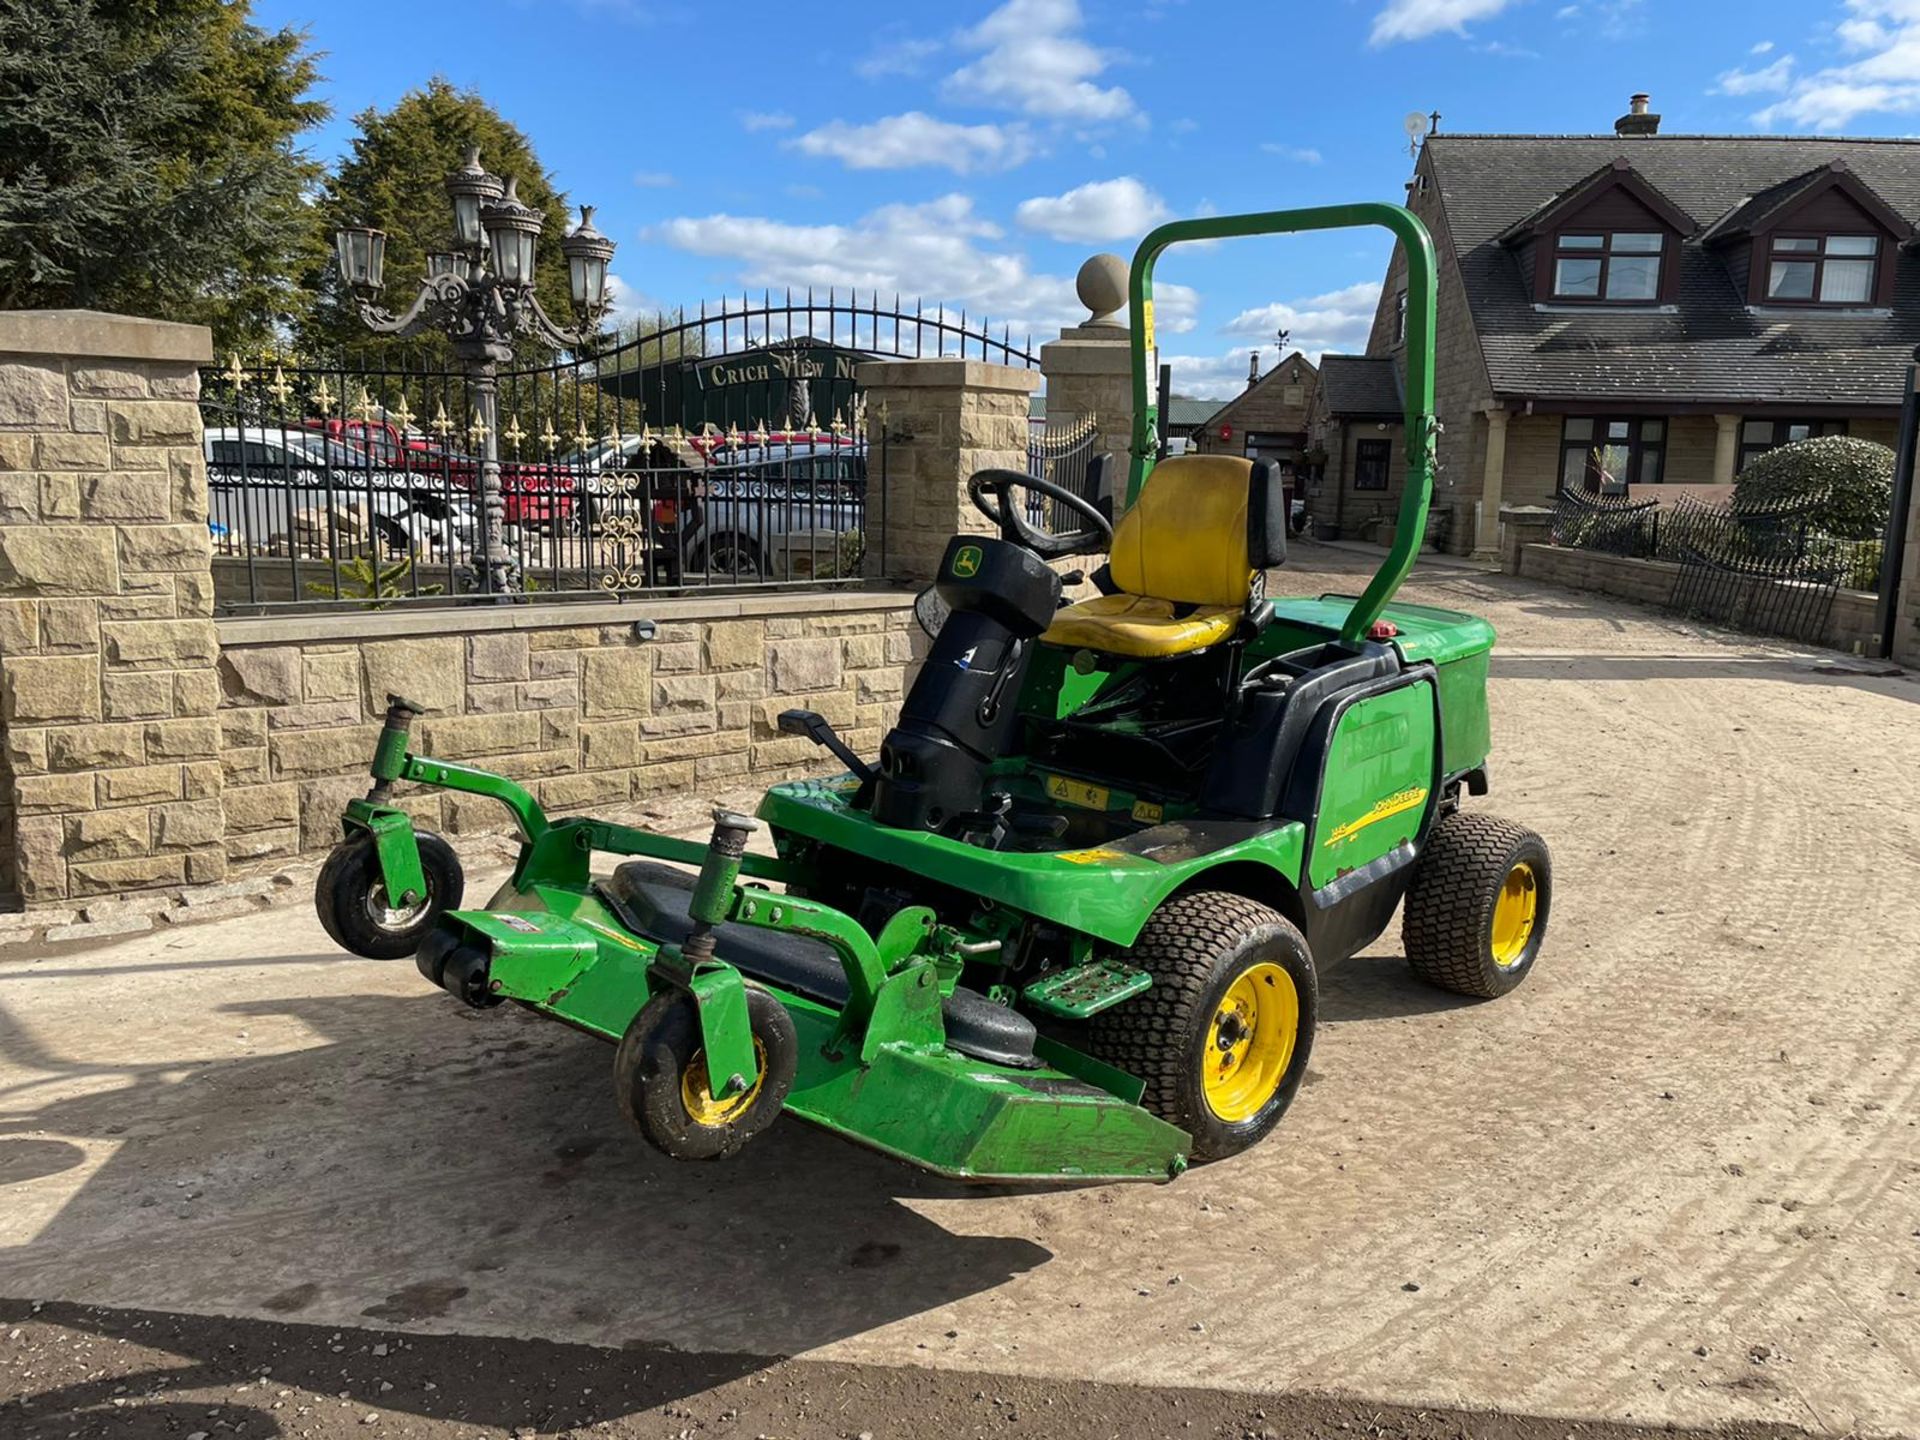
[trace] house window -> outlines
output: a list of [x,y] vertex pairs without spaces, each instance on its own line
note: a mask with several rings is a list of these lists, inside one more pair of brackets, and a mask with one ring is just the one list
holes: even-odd
[[1356,490],[1386,490],[1388,483],[1391,441],[1384,439],[1360,439],[1356,446],[1354,484]]
[[1611,495],[1625,495],[1630,484],[1657,484],[1663,482],[1666,422],[1661,418],[1568,417],[1564,421],[1559,489]]
[[1406,336],[1408,293],[1403,287],[1397,292],[1395,314],[1395,327],[1394,344],[1404,343]]
[[1556,237],[1552,295],[1557,300],[1615,302],[1649,302],[1658,299],[1665,235],[1655,232],[1566,233]]
[[1771,240],[1766,296],[1769,300],[1799,304],[1861,305],[1870,303],[1875,290],[1880,239],[1871,235],[1775,235]]
[[1742,425],[1738,466],[1742,471],[1752,459],[1780,446],[1822,435],[1847,434],[1847,421],[1843,419],[1746,419]]

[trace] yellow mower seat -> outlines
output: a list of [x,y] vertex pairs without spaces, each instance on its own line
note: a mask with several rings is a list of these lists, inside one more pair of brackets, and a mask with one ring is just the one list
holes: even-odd
[[1044,643],[1137,658],[1166,658],[1205,649],[1231,637],[1247,611],[1265,566],[1282,563],[1285,555],[1285,501],[1276,466],[1231,455],[1190,455],[1165,459],[1153,469],[1137,500],[1115,528],[1108,571],[1118,591],[1062,608],[1041,638]]

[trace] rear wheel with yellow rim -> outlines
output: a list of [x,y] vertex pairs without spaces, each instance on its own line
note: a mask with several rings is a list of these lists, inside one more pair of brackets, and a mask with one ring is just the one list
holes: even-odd
[[794,1023],[783,1006],[758,986],[745,987],[757,1069],[742,1091],[714,1095],[708,1074],[698,1012],[691,997],[676,991],[663,991],[642,1007],[622,1038],[615,1057],[615,1089],[623,1113],[657,1149],[677,1159],[718,1159],[731,1155],[778,1117],[795,1076],[798,1048]]
[[1532,968],[1545,936],[1551,901],[1551,860],[1544,840],[1526,827],[1488,815],[1458,811],[1442,818],[1430,831],[1406,898],[1402,932],[1407,959],[1417,974],[1448,991],[1490,999],[1514,989]]
[[1154,975],[1153,988],[1093,1018],[1088,1039],[1094,1054],[1145,1081],[1142,1105],[1189,1132],[1195,1160],[1219,1159],[1242,1151],[1274,1128],[1296,1095],[1304,1076],[1315,1024],[1317,984],[1310,953],[1298,930],[1275,910],[1230,892],[1198,891],[1175,896],[1152,915],[1128,957]]

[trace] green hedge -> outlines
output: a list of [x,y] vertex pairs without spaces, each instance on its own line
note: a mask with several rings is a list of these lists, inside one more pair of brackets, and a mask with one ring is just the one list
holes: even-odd
[[1846,436],[1823,436],[1779,447],[1751,461],[1735,480],[1734,505],[1736,511],[1793,511],[1813,528],[1840,539],[1862,541],[1882,537],[1890,513],[1895,452],[1877,443]]

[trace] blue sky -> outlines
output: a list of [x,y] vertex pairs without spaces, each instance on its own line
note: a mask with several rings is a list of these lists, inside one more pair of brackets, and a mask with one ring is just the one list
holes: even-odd
[[[355,111],[387,105],[434,74],[479,91],[525,131],[571,198],[597,204],[600,227],[621,244],[614,266],[626,304],[675,306],[767,284],[859,286],[963,307],[1044,339],[1080,317],[1071,276],[1094,250],[1122,252],[1163,217],[1398,197],[1410,169],[1403,117],[1438,109],[1443,131],[1607,132],[1633,90],[1650,91],[1666,132],[1911,134],[1920,129],[1920,0],[1006,0],[940,4],[638,0],[470,0],[463,5],[360,0],[255,0],[258,21],[309,30],[336,114],[314,146],[326,158],[345,150]],[[1158,321],[1182,391],[1232,394],[1256,346],[1270,366],[1279,326],[1309,351],[1362,349],[1386,255],[1385,243],[1357,233],[1173,251],[1160,265]]]

